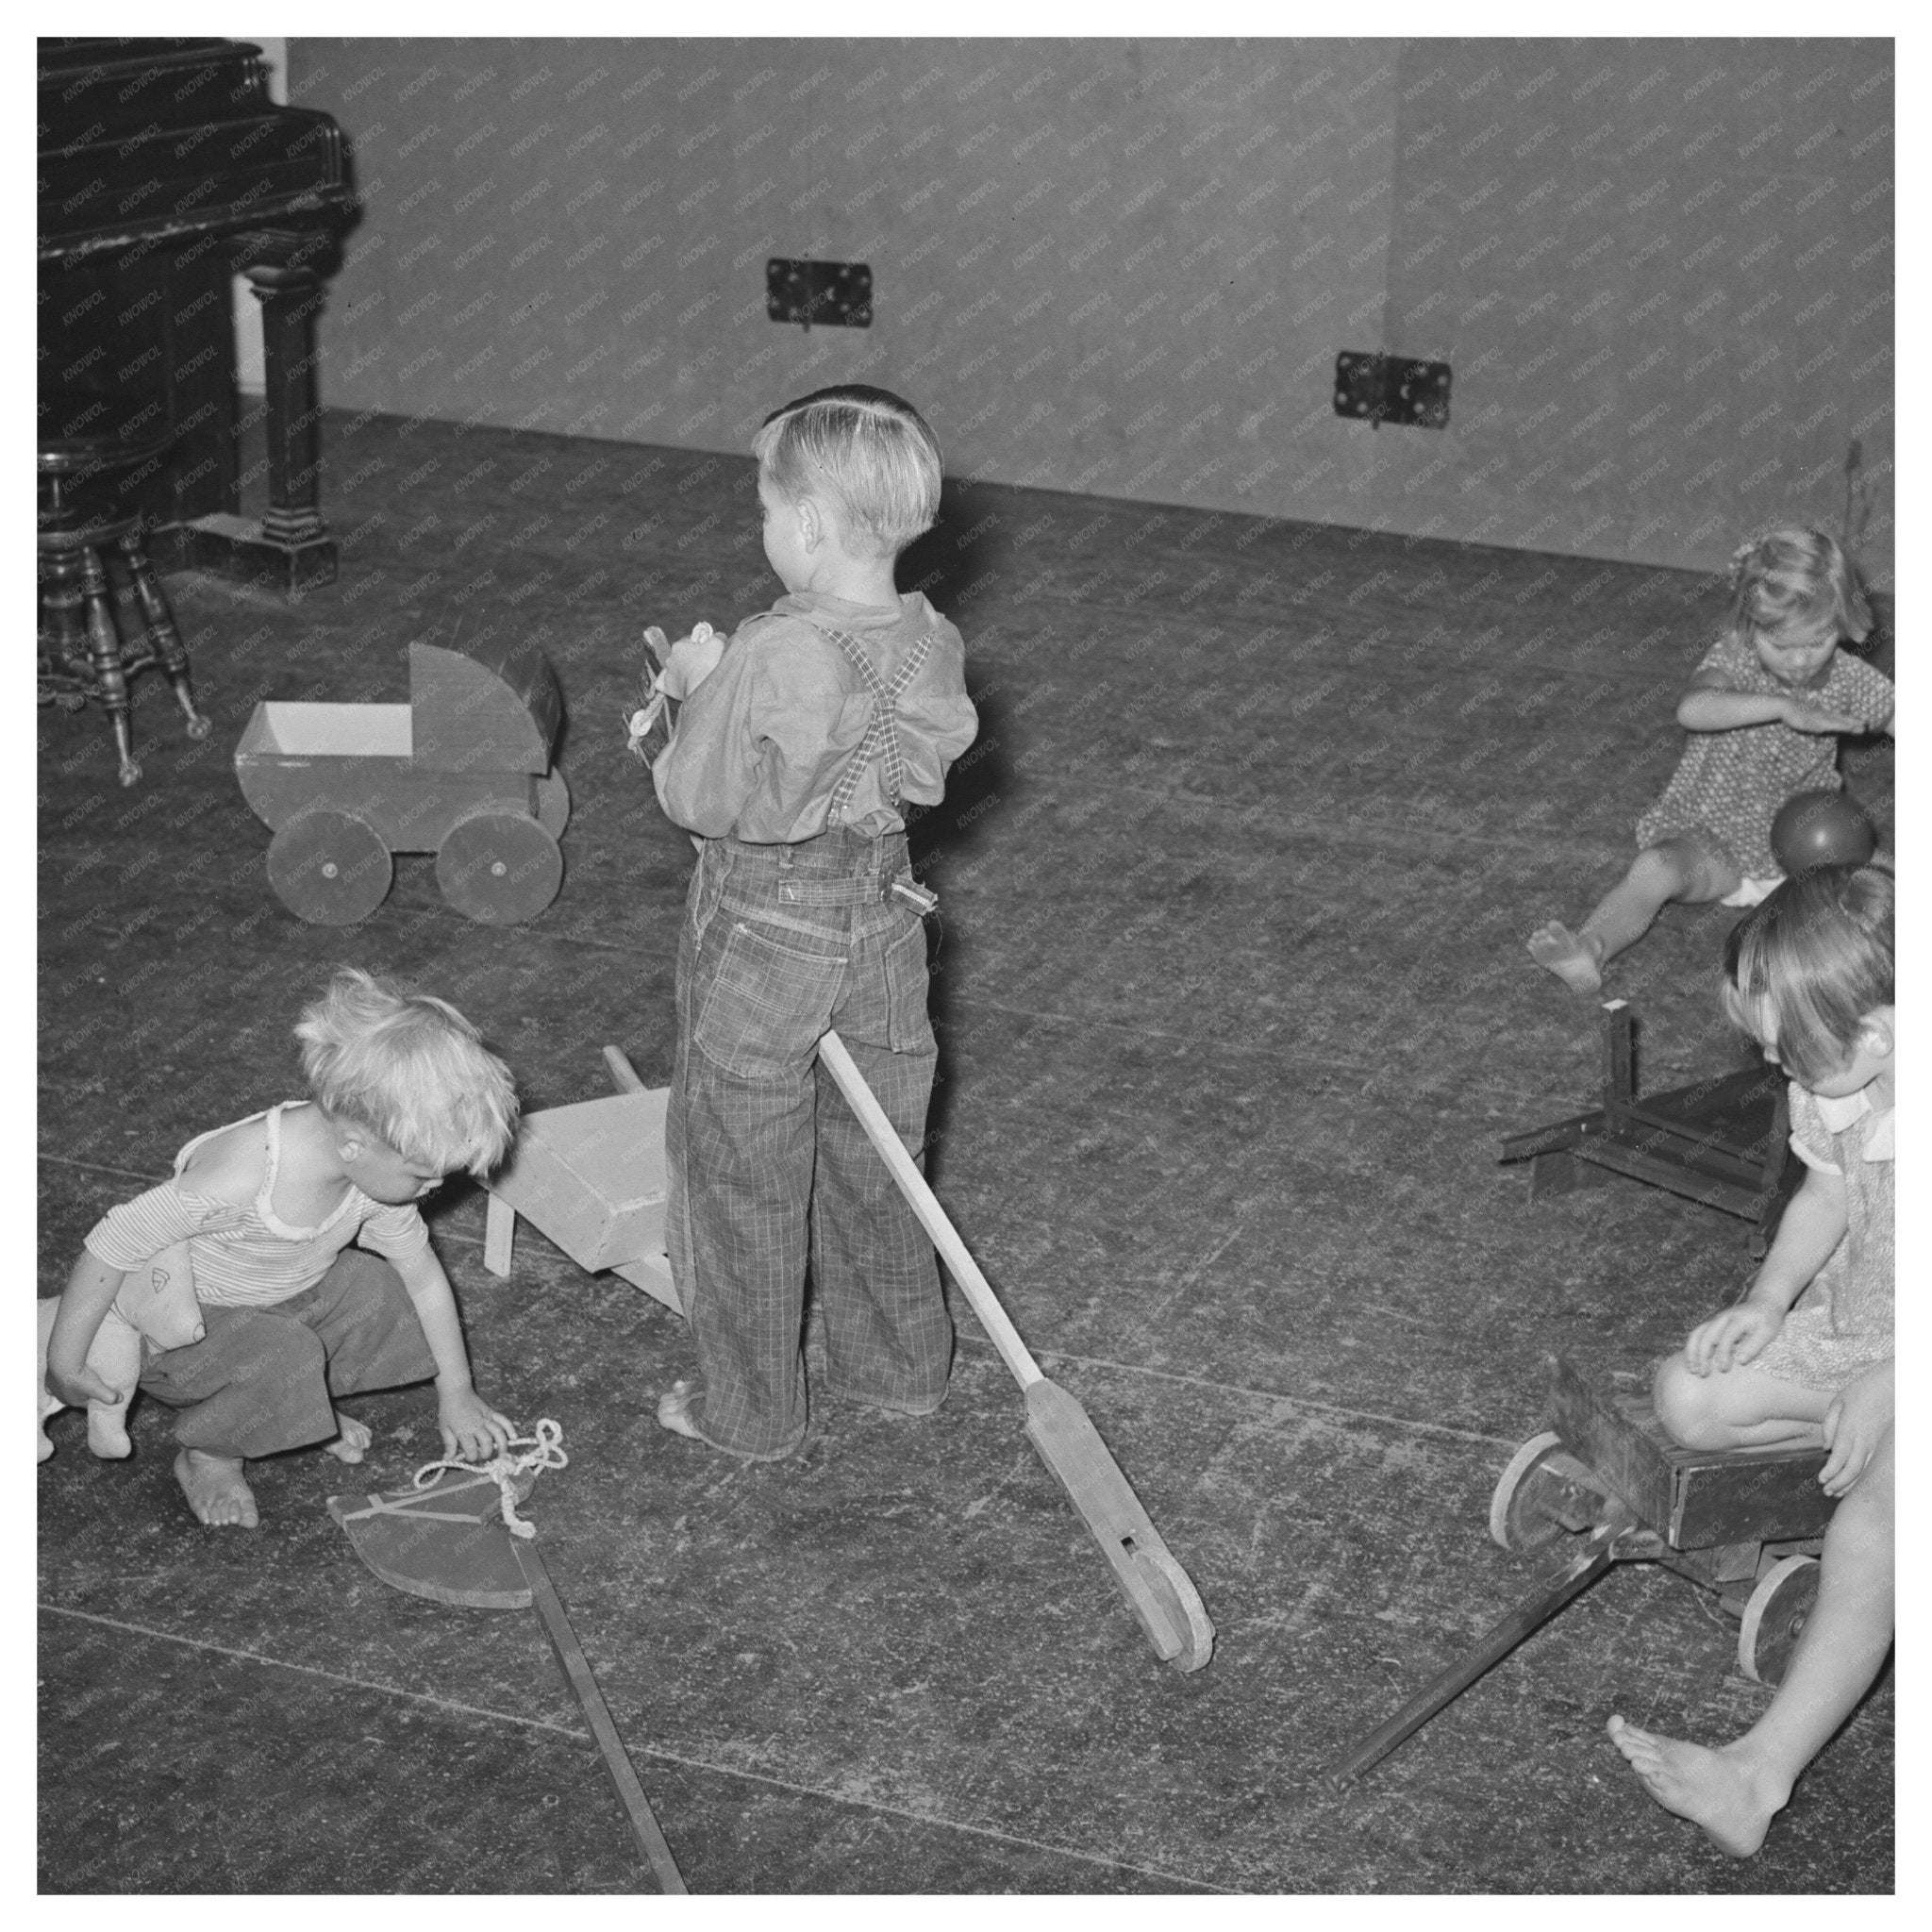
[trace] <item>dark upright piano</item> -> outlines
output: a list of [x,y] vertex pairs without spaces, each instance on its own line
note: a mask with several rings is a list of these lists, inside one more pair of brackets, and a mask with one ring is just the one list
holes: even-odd
[[[326,113],[273,103],[258,45],[217,39],[42,39],[38,51],[39,372],[42,391],[104,391],[161,408],[175,436],[168,463],[142,486],[139,505],[162,567],[193,565],[275,583],[288,592],[334,578],[337,553],[321,513],[312,326],[341,235],[355,215],[340,127]],[[263,310],[268,509],[258,520],[241,517],[240,434],[230,292],[233,273],[245,274]]]

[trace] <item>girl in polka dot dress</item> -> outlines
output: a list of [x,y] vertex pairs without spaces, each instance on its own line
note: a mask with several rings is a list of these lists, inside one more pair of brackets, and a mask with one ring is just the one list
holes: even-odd
[[1659,1370],[1654,1390],[1657,1418],[1680,1444],[1708,1450],[1821,1445],[1827,1451],[1818,1480],[1839,1501],[1824,1540],[1817,1598],[1772,1703],[1743,1735],[1712,1748],[1612,1717],[1609,1734],[1652,1796],[1737,1857],[1755,1854],[1800,1774],[1845,1722],[1875,1679],[1892,1641],[1895,1612],[1894,1415],[1896,1009],[1894,880],[1884,869],[1821,866],[1782,885],[1729,936],[1722,991],[1726,1014],[1790,1075],[1790,1143],[1807,1173],[1744,1298],[1697,1327]]
[[1871,612],[1840,545],[1815,529],[1787,524],[1771,528],[1735,552],[1730,575],[1733,593],[1726,634],[1704,657],[1676,709],[1677,722],[1690,737],[1665,792],[1637,823],[1640,853],[1625,875],[1574,932],[1553,920],[1528,940],[1532,957],[1579,992],[1597,991],[1607,961],[1641,938],[1666,901],[1756,906],[1778,884],[1781,874],[1768,844],[1772,822],[1783,803],[1802,791],[1841,789],[1836,764],[1837,736],[1892,729],[1894,691],[1890,679],[1840,647],[1840,639],[1860,642],[1871,631]]

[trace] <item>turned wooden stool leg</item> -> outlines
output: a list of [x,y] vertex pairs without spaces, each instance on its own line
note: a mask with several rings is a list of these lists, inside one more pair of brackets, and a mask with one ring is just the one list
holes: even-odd
[[209,721],[196,710],[190,682],[188,655],[180,638],[168,599],[137,528],[125,533],[119,541],[146,625],[158,649],[160,662],[174,688],[175,697],[187,720],[188,736],[197,741],[206,737],[210,729]]
[[99,553],[90,544],[80,547],[80,595],[89,637],[91,667],[102,704],[108,712],[119,757],[119,782],[125,787],[133,786],[141,777],[141,768],[132,756],[129,695],[108,588]]
[[67,549],[45,549],[41,552],[40,607],[45,622],[41,635],[42,695],[56,701],[63,710],[77,711],[86,704],[82,687],[87,677],[87,632],[82,614],[79,559],[74,551]]

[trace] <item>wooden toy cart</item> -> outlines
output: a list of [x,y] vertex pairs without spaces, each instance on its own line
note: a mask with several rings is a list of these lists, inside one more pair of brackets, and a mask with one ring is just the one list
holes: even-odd
[[1785,1075],[1774,1066],[1748,1069],[1639,1100],[1635,1091],[1633,1014],[1624,1002],[1605,1003],[1603,1098],[1601,1108],[1504,1138],[1499,1158],[1503,1163],[1531,1160],[1531,1200],[1599,1183],[1617,1173],[1666,1190],[1754,1223],[1753,1253],[1762,1256],[1801,1172],[1787,1157],[1788,1121]]
[[1670,1440],[1654,1415],[1647,1379],[1623,1374],[1598,1383],[1568,1360],[1549,1358],[1551,1429],[1524,1442],[1502,1473],[1491,1500],[1489,1527],[1493,1541],[1515,1553],[1563,1549],[1562,1558],[1520,1607],[1495,1624],[1463,1659],[1444,1672],[1330,1769],[1329,1783],[1339,1787],[1394,1749],[1618,1561],[1656,1561],[1707,1589],[1740,1624],[1738,1660],[1745,1675],[1771,1686],[1779,1683],[1817,1594],[1819,1544],[1836,1505],[1817,1482],[1825,1456],[1817,1448],[1711,1452],[1682,1449]]
[[554,900],[563,876],[559,841],[571,812],[568,787],[550,758],[563,707],[555,677],[540,652],[525,644],[475,656],[422,642],[409,645],[410,701],[400,704],[264,702],[258,704],[234,755],[238,779],[251,808],[276,832],[266,858],[270,882],[281,901],[305,922],[335,925],[357,923],[380,906],[392,884],[392,852],[434,852],[438,883],[448,903],[479,924],[501,924],[531,920]]

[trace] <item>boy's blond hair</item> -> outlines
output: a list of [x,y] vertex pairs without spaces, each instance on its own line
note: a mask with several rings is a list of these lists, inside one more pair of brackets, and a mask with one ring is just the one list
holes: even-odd
[[501,1161],[512,1139],[518,1107],[511,1075],[504,1063],[483,1046],[478,1030],[448,1003],[345,966],[338,971],[321,998],[304,1009],[295,1030],[311,1097],[333,1119],[361,1126],[412,1163],[445,1173],[464,1168],[481,1179]]
[[815,492],[826,497],[839,515],[847,547],[856,553],[892,558],[934,524],[940,508],[942,462],[937,437],[919,412],[900,396],[867,385],[850,384],[827,388],[788,403],[766,419],[751,442],[764,479],[789,502]]

